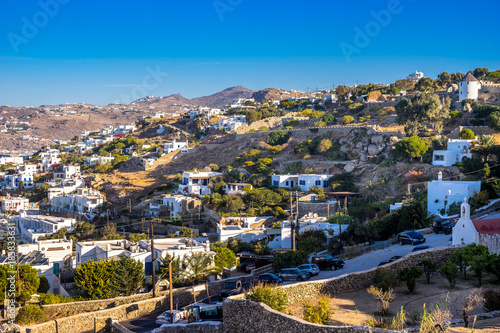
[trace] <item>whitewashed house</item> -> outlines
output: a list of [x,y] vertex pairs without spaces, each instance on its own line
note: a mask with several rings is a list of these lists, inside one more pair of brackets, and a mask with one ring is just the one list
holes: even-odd
[[21,210],[25,210],[29,209],[30,205],[29,201],[27,198],[17,197],[12,197],[8,198],[3,198],[0,202],[0,213],[4,213],[10,211],[20,212]]
[[442,181],[442,174],[441,170],[438,174],[438,180],[434,180],[428,183],[428,197],[427,208],[430,214],[440,214],[441,209],[448,210],[449,206],[455,202],[459,203],[463,201],[464,198],[468,198],[474,195],[475,193],[480,191],[481,185],[481,181]]
[[81,178],[80,166],[78,165],[71,165],[69,166],[64,166],[59,170],[55,172],[54,173],[53,178],[54,176],[54,180],[59,179],[67,180],[69,179],[73,179],[73,178],[77,179]]
[[328,188],[328,179],[333,175],[323,174],[300,174],[296,175],[272,175],[272,185],[275,186],[289,188],[293,188],[298,186],[303,191],[308,191],[312,186],[318,187],[324,189]]
[[[164,151],[164,154],[169,154],[177,150],[181,149],[181,152],[184,153],[188,151],[188,149],[189,145],[188,140],[184,141],[176,141],[174,138],[173,142],[169,142],[165,143],[163,147]],[[160,148],[159,146],[156,150],[157,154]]]
[[228,195],[240,195],[245,193],[245,188],[247,188],[251,191],[253,189],[252,185],[248,183],[227,183],[224,188],[224,192]]
[[55,149],[47,149],[49,150],[40,153],[40,163],[42,171],[46,171],[50,169],[52,167],[56,165],[61,163],[60,152],[59,150]]
[[70,232],[74,230],[76,220],[72,218],[64,218],[51,216],[37,215],[27,215],[25,211],[20,211],[19,216],[15,217],[15,221],[21,232],[21,237],[24,242],[32,243],[37,242],[40,237],[46,234],[52,234],[58,232],[60,229],[65,228]]
[[163,204],[167,209],[171,219],[178,216],[182,216],[184,214],[198,214],[202,208],[202,204],[201,200],[195,198],[179,195],[170,195],[166,194],[168,195],[163,196]]
[[218,128],[227,132],[233,132],[235,131],[242,126],[246,126],[247,124],[246,120],[246,116],[242,115],[234,115],[227,119],[220,120],[217,126]]
[[12,164],[17,165],[22,164],[24,161],[23,157],[13,156],[3,156],[5,157],[0,157],[0,165]]
[[76,194],[71,194],[56,196],[52,198],[51,207],[55,209],[63,210],[80,213],[97,212],[98,208],[104,204],[105,198],[99,191],[95,191],[88,188],[82,187],[84,188],[78,188]]
[[433,153],[432,165],[451,166],[458,162],[462,163],[466,157],[471,159],[472,155],[470,150],[471,144],[474,140],[458,139],[449,139],[447,145],[447,150],[435,150]]
[[218,176],[222,176],[222,173],[214,172],[203,172],[195,171],[193,172],[184,172],[182,175],[182,181],[179,185],[179,192],[189,194],[204,195],[211,194],[211,187],[209,183],[210,178]]
[[406,79],[414,81],[419,81],[422,77],[423,79],[424,75],[423,72],[416,71],[413,73],[409,74],[406,78]]
[[85,164],[89,166],[94,166],[92,165],[101,164],[110,163],[116,158],[112,156],[99,156],[95,154],[94,154],[91,156],[86,158]]
[[500,254],[500,218],[484,218],[471,220],[470,215],[470,207],[468,203],[464,202],[461,205],[461,217],[453,228],[452,235],[452,245],[463,244],[469,244],[473,243],[486,246],[490,253]]

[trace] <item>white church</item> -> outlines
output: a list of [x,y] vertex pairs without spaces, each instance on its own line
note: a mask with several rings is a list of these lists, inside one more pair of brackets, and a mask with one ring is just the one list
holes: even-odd
[[469,244],[473,243],[486,246],[490,253],[500,254],[500,218],[488,218],[471,220],[470,215],[470,205],[466,202],[461,203],[461,216],[457,223],[453,228],[452,237],[452,245],[463,244]]

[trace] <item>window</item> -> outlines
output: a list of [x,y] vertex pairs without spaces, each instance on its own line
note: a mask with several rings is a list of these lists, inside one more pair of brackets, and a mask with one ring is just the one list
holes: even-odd
[[273,181],[273,186],[279,186],[279,181]]
[[435,155],[434,157],[434,161],[444,161],[444,155]]
[[305,185],[306,184],[305,180],[300,180],[299,183],[301,185]]
[[289,186],[289,181],[286,181],[285,184],[287,186]]
[[194,184],[198,184],[199,180],[200,179],[193,179],[192,182]]
[[328,187],[328,182],[329,181],[325,180],[323,182],[323,187]]
[[316,180],[315,183],[316,186],[320,186],[321,185],[321,181],[320,180]]

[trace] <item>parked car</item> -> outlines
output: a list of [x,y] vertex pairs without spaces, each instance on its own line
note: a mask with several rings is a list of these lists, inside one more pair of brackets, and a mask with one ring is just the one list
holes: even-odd
[[284,268],[286,269],[282,269],[278,276],[280,278],[284,281],[303,281],[308,279],[309,278],[309,274],[305,272],[300,271],[298,268]]
[[335,269],[342,268],[345,264],[343,260],[341,259],[336,259],[334,258],[330,255],[325,255],[323,256],[313,256],[311,260],[311,264],[316,264],[319,268],[320,269]]
[[406,232],[399,233],[397,237],[397,241],[402,245],[406,244],[410,244],[414,245],[424,243],[425,241],[425,237],[421,234],[415,231],[406,231]]
[[190,305],[186,307],[186,317],[188,323],[194,322],[209,321],[223,321],[223,306],[221,302],[216,303],[208,304],[198,303]]
[[246,272],[250,272],[256,268],[255,262],[253,261],[248,261],[245,266],[245,268]]
[[[157,316],[156,321],[156,325],[170,324],[171,317],[170,314],[170,310],[166,310],[168,311],[164,311],[161,315]],[[177,310],[173,310],[174,318],[174,323],[175,323],[181,320],[185,319],[185,311]]]
[[441,219],[434,221],[432,227],[435,234],[440,234],[438,233],[442,232],[448,235],[449,234],[451,234],[454,224],[448,219]]
[[234,280],[230,281],[226,281],[222,290],[217,294],[218,296],[218,301],[222,301],[228,297],[230,296],[239,294],[243,292],[243,285],[241,281],[242,280]]
[[421,246],[417,246],[413,248],[412,252],[417,252],[422,250],[431,249],[432,247],[428,245],[419,245]]
[[304,264],[297,267],[299,270],[309,275],[309,277],[311,277],[319,274],[320,270],[318,266],[315,264]]
[[401,256],[395,256],[391,257],[389,260],[381,261],[378,265],[378,266],[382,266],[397,260],[403,257]]
[[283,284],[283,280],[275,275],[271,273],[260,274],[256,281],[259,282],[266,284],[282,285]]

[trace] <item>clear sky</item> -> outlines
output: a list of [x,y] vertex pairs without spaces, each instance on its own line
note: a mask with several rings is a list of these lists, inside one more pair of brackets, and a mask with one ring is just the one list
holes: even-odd
[[175,1],[163,0],[39,0],[0,0],[0,105],[26,105],[57,104],[67,102],[85,102],[105,105],[111,102],[128,102],[143,95],[163,96],[178,93],[190,98],[211,94],[231,86],[242,85],[255,90],[271,87],[302,90],[319,88],[324,89],[341,84],[393,82],[416,70],[434,78],[442,71],[466,71],[477,67],[500,68],[500,38],[498,24],[499,0],[457,1],[403,0],[316,1],[210,0]]

